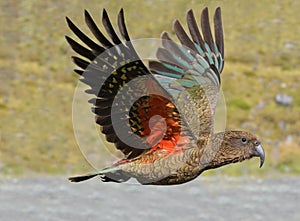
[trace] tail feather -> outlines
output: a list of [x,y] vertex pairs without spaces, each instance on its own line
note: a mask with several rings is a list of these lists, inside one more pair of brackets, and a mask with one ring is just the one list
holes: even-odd
[[131,178],[122,173],[122,171],[117,167],[108,167],[110,168],[106,168],[100,171],[98,171],[84,175],[76,176],[68,178],[70,182],[79,182],[87,180],[92,178],[96,176],[100,176],[102,181],[105,182],[124,182]]
[[79,182],[87,180],[94,177],[98,175],[99,174],[86,174],[88,175],[76,176],[67,178],[70,180],[68,181],[75,182]]

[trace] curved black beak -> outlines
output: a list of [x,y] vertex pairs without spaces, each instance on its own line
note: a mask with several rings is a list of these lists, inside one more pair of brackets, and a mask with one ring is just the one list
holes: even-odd
[[260,168],[263,166],[265,158],[265,153],[263,148],[261,144],[260,144],[256,146],[255,145],[255,150],[257,155],[256,156],[260,157]]

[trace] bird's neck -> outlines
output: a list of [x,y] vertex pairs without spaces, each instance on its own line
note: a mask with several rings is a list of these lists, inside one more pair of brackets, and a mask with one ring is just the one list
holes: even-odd
[[221,133],[212,134],[212,133],[208,135],[200,137],[198,141],[198,145],[202,151],[200,160],[199,164],[201,168],[202,171],[216,168],[232,163],[240,161],[240,159],[227,159],[225,155],[224,154],[224,149],[223,147],[224,143],[224,139],[223,139],[226,132],[219,132]]

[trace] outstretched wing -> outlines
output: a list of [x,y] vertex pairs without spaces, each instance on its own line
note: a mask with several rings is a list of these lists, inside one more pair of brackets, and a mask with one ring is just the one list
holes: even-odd
[[135,50],[130,40],[125,24],[123,10],[121,9],[118,18],[118,27],[123,41],[119,38],[114,29],[105,10],[103,12],[102,23],[110,39],[106,38],[96,25],[89,13],[85,10],[85,21],[92,33],[99,43],[92,40],[75,26],[70,19],[67,18],[67,22],[70,28],[87,47],[83,46],[66,35],[66,39],[75,52],[85,58],[76,57],[72,57],[74,62],[80,69],[74,71],[78,74],[82,76],[80,80],[92,88],[86,91],[96,96],[88,102],[93,104],[93,111],[96,115],[96,122],[101,126],[101,130],[106,136],[107,141],[115,143],[116,148],[120,150],[126,155],[127,159],[131,159],[146,151],[158,148],[173,152],[175,147],[179,147],[191,142],[192,136],[188,127],[180,116],[176,107],[172,101],[172,98],[153,76],[140,59]]
[[157,75],[154,75],[157,80],[163,87],[173,98],[180,112],[184,117],[190,128],[196,137],[200,133],[213,131],[213,123],[214,111],[216,107],[217,99],[221,81],[220,74],[223,70],[224,60],[223,32],[221,16],[221,9],[217,7],[214,17],[214,22],[215,40],[213,39],[209,21],[208,9],[206,8],[202,11],[201,22],[202,35],[201,35],[192,10],[188,11],[187,16],[187,23],[191,38],[187,34],[177,19],[174,23],[174,30],[181,44],[180,46],[172,40],[167,33],[162,33],[162,48],[158,48],[157,55],[158,61],[151,61],[149,65],[152,72]]

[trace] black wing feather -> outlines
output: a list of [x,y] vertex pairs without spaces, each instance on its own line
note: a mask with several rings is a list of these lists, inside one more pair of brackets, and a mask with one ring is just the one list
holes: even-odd
[[103,11],[102,21],[103,25],[105,28],[107,32],[112,40],[114,44],[118,45],[122,43],[121,41],[115,32],[113,27],[111,23],[107,13],[105,9]]
[[[147,75],[151,74],[139,58],[131,43],[126,27],[122,8],[118,17],[118,25],[122,38],[127,41],[123,44],[111,24],[107,12],[103,10],[102,22],[110,38],[110,40],[103,35],[89,13],[85,9],[85,21],[90,30],[98,41],[100,42],[101,46],[96,43],[76,27],[72,21],[67,18],[67,23],[70,28],[79,39],[89,47],[89,49],[83,46],[68,36],[66,38],[72,49],[80,55],[88,59],[89,61],[73,56],[73,62],[83,70],[75,70],[75,72],[82,76],[81,81],[91,87],[85,93],[93,94],[97,97],[88,101],[93,104],[92,110],[96,115],[96,123],[100,125],[102,131],[106,136],[107,141],[115,143],[117,149],[121,150],[128,158],[132,158],[141,154],[146,149],[138,149],[128,145],[118,138],[112,125],[111,111],[112,105],[120,87],[138,76]],[[129,136],[132,132],[127,128],[123,129],[128,131]],[[124,119],[127,117],[121,114],[120,118]],[[103,85],[99,85],[99,82],[103,82]],[[125,62],[125,66],[120,64]],[[125,127],[123,123],[122,128]]]
[[125,24],[124,13],[123,9],[121,9],[119,14],[118,17],[118,26],[121,34],[124,40],[130,42],[130,38]]
[[96,56],[94,54],[92,51],[84,47],[71,38],[67,36],[65,36],[66,39],[69,44],[73,50],[84,57],[85,57],[92,61],[93,60],[94,60]]
[[196,51],[195,45],[193,43],[187,34],[184,30],[182,26],[178,20],[177,19],[174,23],[173,28],[174,26],[174,30],[178,38],[182,45],[186,46],[188,49],[192,49],[192,51]]
[[203,36],[205,41],[213,52],[215,52],[214,44],[211,30],[209,20],[208,8],[204,8],[201,15],[201,25]]
[[102,45],[106,48],[114,47],[113,46],[113,44],[104,36],[95,23],[91,16],[87,10],[85,10],[85,21],[87,25],[93,34]]
[[201,50],[205,50],[204,42],[199,30],[197,23],[194,16],[193,10],[189,10],[187,14],[187,22],[190,33],[193,40],[196,43],[203,49]]
[[72,21],[68,18],[66,18],[69,28],[77,35],[79,39],[80,39],[88,46],[96,52],[103,52],[105,49],[99,45],[97,44],[86,35],[78,28],[76,27]]
[[88,62],[87,61],[75,56],[73,56],[71,57],[74,63],[79,67],[83,69],[86,69],[90,63]]

